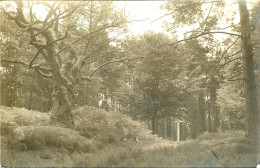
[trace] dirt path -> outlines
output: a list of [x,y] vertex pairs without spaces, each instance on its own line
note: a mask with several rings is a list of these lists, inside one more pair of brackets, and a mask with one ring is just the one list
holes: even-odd
[[165,140],[163,140],[159,142],[156,142],[148,144],[138,143],[138,145],[136,147],[144,151],[150,150],[154,150],[163,148],[168,147],[176,147],[178,146],[177,142]]

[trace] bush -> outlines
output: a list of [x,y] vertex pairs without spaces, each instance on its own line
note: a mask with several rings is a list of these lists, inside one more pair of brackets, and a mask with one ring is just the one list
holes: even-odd
[[91,146],[91,142],[85,138],[79,135],[79,133],[73,130],[68,129],[59,127],[49,126],[22,126],[14,130],[15,137],[18,142],[25,144],[28,150],[40,150],[45,148],[46,147],[50,147],[63,148],[69,150],[67,151],[89,152],[94,150]]
[[1,121],[1,135],[6,141],[6,145],[11,148],[15,149],[16,148],[20,148],[25,149],[24,145],[19,144],[19,142],[15,140],[15,135],[14,130],[20,126],[37,125],[49,125],[50,121],[50,118],[48,114],[34,111],[32,111],[22,108],[18,108],[12,107],[12,108],[1,106],[0,105]]
[[152,135],[151,132],[144,123],[142,123],[133,120],[128,116],[119,112],[111,111],[106,111],[102,109],[99,109],[85,105],[74,110],[73,109],[73,114],[75,122],[75,130],[79,132],[83,136],[87,138],[93,138],[95,142],[100,142],[104,144],[116,144],[120,143],[122,139],[134,142],[134,139],[136,136],[139,141],[144,142],[148,145],[152,143],[169,143],[154,135]]
[[11,108],[0,106],[1,120],[1,124],[7,124],[14,126],[19,126],[38,125],[49,125],[50,123],[50,117],[48,113],[44,113],[35,111],[31,111],[24,108],[19,108],[13,107]]
[[[104,110],[88,106],[84,106],[74,110],[73,112],[75,123],[75,130],[79,132],[80,134],[81,135],[87,138],[93,138],[96,143],[108,144],[117,144],[124,135],[122,127],[119,123],[117,119],[113,118],[114,119],[110,118],[112,112],[108,112]],[[98,145],[101,146],[103,145]]]

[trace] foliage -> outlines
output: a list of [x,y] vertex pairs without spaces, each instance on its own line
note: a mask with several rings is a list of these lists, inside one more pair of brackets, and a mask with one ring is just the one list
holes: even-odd
[[224,121],[230,121],[231,123],[231,128],[234,129],[245,129],[246,120],[245,105],[245,100],[242,93],[240,88],[238,86],[240,85],[238,85],[226,83],[222,85],[222,86],[218,91],[218,98],[217,102],[220,108],[221,112],[221,117],[222,117]]
[[75,151],[82,152],[89,152],[94,149],[93,148],[91,141],[79,135],[79,132],[64,128],[52,126],[24,126],[22,127],[18,127],[18,128],[14,130],[14,136],[18,141],[24,145],[22,150],[40,150],[46,148],[46,147],[51,148],[53,147],[58,148],[62,148],[67,150],[71,152]]
[[133,142],[136,136],[140,141],[144,141],[149,145],[149,140],[156,141],[161,141],[156,136],[152,135],[150,130],[148,130],[144,124],[133,120],[125,114],[121,114],[120,112],[111,111],[107,112],[102,109],[97,109],[93,107],[87,106],[83,106],[78,108],[73,111],[73,115],[75,116],[75,130],[79,131],[81,135],[90,138],[94,138],[98,142],[105,143],[103,144],[110,143],[119,143],[122,139],[126,139],[128,141]]
[[[148,150],[143,150],[140,148],[133,149],[131,148],[123,148],[113,149],[114,153],[105,151],[101,153],[101,159],[95,154],[95,160],[90,159],[83,162],[83,166],[86,165],[91,165],[100,167],[105,166],[110,166],[135,167],[139,166],[146,167],[212,167],[226,166],[228,167],[239,166],[246,166],[244,167],[252,166],[258,163],[258,161],[255,156],[256,156],[260,146],[257,147],[252,144],[247,144],[240,141],[243,140],[244,132],[240,131],[230,131],[223,133],[224,132],[216,133],[207,133],[199,136],[197,140],[189,140],[182,143],[177,146],[169,147],[161,147],[156,149]],[[217,154],[218,160],[211,151],[212,150]],[[75,165],[80,166],[81,161],[79,162]]]
[[[91,152],[93,156],[99,152],[104,151],[110,151],[119,148],[119,152],[124,148],[133,147],[137,145],[140,147],[144,145],[148,146],[171,145],[170,141],[163,140],[151,134],[151,131],[147,129],[145,125],[133,120],[129,117],[118,112],[114,112],[108,113],[107,111],[88,106],[81,107],[74,110],[73,113],[75,120],[75,127],[67,128],[60,124],[50,121],[50,113],[43,113],[35,111],[30,111],[25,109],[13,108],[8,108],[1,106],[1,131],[2,149],[4,149],[2,155],[6,155],[16,160],[11,160],[5,157],[2,161],[4,165],[12,165],[16,162],[22,163],[19,158],[17,158],[9,154],[13,152],[23,158],[27,155],[31,155],[31,157],[40,157],[41,164],[47,158],[55,165],[59,163],[52,160],[56,158],[55,154],[64,154],[64,157],[68,157],[73,158],[69,164],[73,165],[73,160],[76,161],[78,157],[85,160],[84,156]],[[140,144],[137,144],[137,139]]]

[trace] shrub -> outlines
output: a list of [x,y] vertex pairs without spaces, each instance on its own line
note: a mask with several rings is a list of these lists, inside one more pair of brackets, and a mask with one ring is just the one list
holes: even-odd
[[48,113],[44,113],[35,111],[31,111],[24,108],[17,108],[15,107],[11,108],[0,106],[1,120],[1,124],[4,123],[8,123],[14,126],[19,126],[38,125],[49,125],[50,123],[50,117]]
[[88,152],[92,150],[94,150],[91,146],[91,142],[85,138],[79,135],[79,133],[73,130],[68,129],[59,127],[49,126],[22,126],[14,130],[16,140],[19,142],[24,143],[29,150],[39,150],[48,147],[64,148],[70,151]]

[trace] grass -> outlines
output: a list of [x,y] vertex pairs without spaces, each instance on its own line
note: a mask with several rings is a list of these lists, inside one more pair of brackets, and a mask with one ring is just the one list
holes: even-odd
[[[103,156],[101,161],[96,161],[96,163],[90,162],[85,165],[89,164],[92,166],[117,166],[130,167],[128,166],[137,167],[255,167],[260,160],[257,156],[259,155],[260,147],[252,144],[246,144],[240,141],[244,139],[244,133],[237,131],[230,131],[224,133],[206,134],[201,136],[195,140],[190,140],[177,145],[177,147],[163,147],[155,149],[149,150],[141,150],[141,148],[133,149],[126,149],[118,151],[110,155]],[[217,159],[212,152],[212,150],[217,155]]]
[[[2,165],[10,167],[33,167],[37,166],[52,167],[78,167],[82,166],[97,167],[111,166],[130,167],[215,167],[221,166],[226,167],[253,167],[260,162],[259,155],[260,148],[258,144],[252,143],[249,139],[245,139],[244,132],[240,131],[232,131],[213,133],[206,133],[200,136],[195,140],[187,140],[178,144],[174,142],[164,140],[151,134],[144,124],[133,120],[129,117],[118,112],[108,112],[88,106],[83,106],[73,111],[73,115],[75,119],[75,127],[71,128],[66,128],[59,124],[51,122],[48,113],[42,113],[35,111],[30,111],[25,109],[0,107],[1,119],[1,149]],[[138,140],[142,143],[136,143],[133,138],[138,136]],[[212,152],[212,150],[217,155],[217,159]]]

